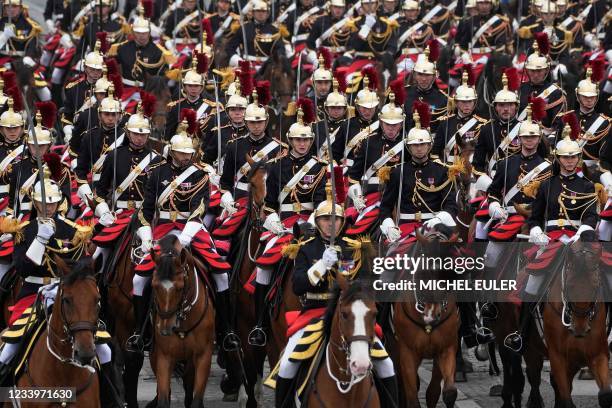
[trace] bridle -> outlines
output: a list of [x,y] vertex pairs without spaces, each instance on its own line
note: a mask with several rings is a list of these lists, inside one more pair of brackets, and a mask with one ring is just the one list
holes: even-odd
[[[583,308],[576,307],[575,303],[567,300],[568,299],[567,290],[568,285],[567,282],[568,279],[566,271],[566,266],[564,265],[562,269],[562,277],[561,292],[563,308],[561,315],[562,324],[566,327],[571,326],[573,316],[580,318],[587,318],[589,322],[592,322],[597,313],[598,309],[597,295],[600,290],[599,279],[597,281],[593,286],[593,290],[589,299],[596,299],[591,301],[587,307]],[[594,249],[583,246],[582,248],[576,251],[574,257],[579,258],[586,256],[588,254],[594,254]],[[594,275],[599,278],[599,272]]]

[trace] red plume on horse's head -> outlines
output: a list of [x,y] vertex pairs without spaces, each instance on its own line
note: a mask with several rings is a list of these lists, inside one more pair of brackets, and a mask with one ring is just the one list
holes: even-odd
[[107,32],[103,31],[96,33],[96,39],[100,41],[100,53],[104,55],[105,54],[107,53],[110,48],[110,46],[107,38],[108,34]]
[[324,68],[328,70],[331,70],[332,66],[333,58],[331,51],[326,47],[320,47],[319,50],[319,55],[323,57],[322,58],[324,63],[324,67],[320,67],[320,68]]
[[242,61],[238,64],[240,65],[238,77],[239,77],[241,91],[241,95],[248,97],[251,95],[255,85],[254,84],[253,71],[252,73],[250,62],[248,61]]
[[406,96],[405,87],[404,88],[403,78],[397,78],[389,83],[389,86],[395,97],[395,105],[401,106],[404,104]]
[[271,84],[267,79],[262,81],[257,81],[256,86],[257,95],[259,104],[266,106],[270,103],[272,99],[271,90]]
[[296,105],[299,108],[301,108],[304,115],[303,118],[303,123],[308,124],[315,122],[316,120],[315,110],[314,103],[310,98],[302,97],[297,100]]
[[16,73],[13,71],[6,71],[1,73],[3,81],[4,81],[4,88],[5,90],[13,87],[18,85],[17,84],[16,77]]
[[141,0],[141,2],[144,12],[144,16],[149,19],[153,17],[154,11],[153,0]]
[[508,89],[512,91],[516,91],[519,89],[520,85],[520,77],[519,77],[517,69],[514,67],[510,67],[505,69],[504,69],[503,73],[507,75],[506,76],[508,81]]
[[412,110],[413,114],[416,111],[419,115],[419,120],[421,128],[425,129],[430,127],[431,119],[431,110],[429,104],[425,102],[419,100],[415,100],[412,106]]
[[118,64],[116,59],[112,58],[105,58],[105,62],[107,69],[107,76],[120,74],[119,73],[119,69]]
[[206,44],[208,45],[212,45],[214,40],[214,36],[211,22],[209,18],[203,18],[201,21],[202,32],[207,34],[206,35]]
[[[334,166],[333,171],[335,192],[334,203],[337,204],[343,205],[347,195],[346,190],[345,181],[343,173],[343,166]],[[327,178],[331,180],[331,174],[328,170],[327,174]]]
[[209,65],[209,61],[208,56],[204,53],[198,52],[197,49],[194,53],[194,57],[195,57],[197,62],[196,65],[196,72],[200,74],[205,74],[208,70]]
[[377,90],[378,88],[378,73],[373,65],[369,65],[362,69],[361,73],[363,78],[368,78],[369,84],[369,86],[368,84],[370,90]]
[[590,66],[592,72],[591,75],[591,81],[594,83],[598,83],[602,81],[605,77],[605,60],[603,59],[597,58],[590,61],[588,65]]
[[115,99],[121,99],[121,97],[123,93],[123,84],[121,75],[117,74],[111,74],[113,75],[108,75],[108,79],[112,82],[114,89],[114,95]]
[[43,155],[43,162],[46,164],[50,171],[52,179],[57,182],[61,180],[63,173],[63,169],[61,161],[61,157],[55,153],[50,152]]
[[183,108],[180,112],[180,121],[186,120],[188,125],[187,130],[187,134],[192,135],[196,133],[197,127],[197,114],[195,110],[187,108]]
[[529,104],[531,105],[532,113],[532,118],[537,121],[542,121],[547,116],[546,109],[546,102],[543,98],[539,97],[529,97]]
[[333,74],[334,77],[338,83],[338,91],[342,93],[345,93],[347,88],[346,73],[346,71],[341,69],[336,69]]
[[10,88],[6,89],[5,94],[9,96],[13,99],[13,109],[15,112],[19,112],[23,110],[24,108],[23,98],[20,90],[18,86],[16,85],[15,85]]
[[143,113],[145,117],[151,118],[155,111],[155,107],[157,102],[157,98],[151,93],[145,91],[141,91],[140,93],[142,105]]
[[546,32],[536,32],[535,35],[536,42],[538,46],[539,52],[542,55],[549,55],[550,51],[550,45],[548,35]]
[[575,112],[571,111],[564,114],[562,120],[565,124],[569,125],[571,130],[570,136],[572,140],[577,140],[580,135],[581,130],[578,118]]
[[440,56],[440,43],[434,38],[433,38],[428,41],[427,45],[429,50],[429,54],[428,57],[429,61],[435,64],[439,58]]
[[466,72],[468,76],[468,80],[467,84],[472,87],[475,86],[476,80],[476,76],[472,65],[470,64],[466,64],[463,66],[464,72]]
[[42,121],[41,125],[48,129],[52,129],[55,125],[56,120],[57,116],[57,107],[55,103],[51,101],[47,101],[43,102],[36,102],[35,104],[36,108],[40,113],[42,117]]

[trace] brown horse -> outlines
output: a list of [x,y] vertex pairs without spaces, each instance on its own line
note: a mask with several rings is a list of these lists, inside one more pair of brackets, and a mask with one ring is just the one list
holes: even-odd
[[[433,299],[419,298],[419,291],[404,292],[404,298],[394,304],[393,326],[395,327],[395,339],[390,343],[399,364],[398,372],[402,383],[405,402],[402,406],[413,407],[420,407],[418,396],[419,381],[418,368],[424,358],[433,358],[434,362],[431,381],[426,392],[427,407],[435,407],[441,393],[446,407],[453,407],[457,396],[457,391],[454,381],[458,340],[459,319],[457,306],[453,297],[446,297],[440,301],[440,294],[435,294]],[[449,237],[434,230],[424,235],[417,231],[418,244],[414,246],[415,253],[433,253],[438,244],[448,245],[458,241],[458,233],[453,234]],[[439,271],[421,271],[414,272],[415,279],[425,276],[432,279],[446,279]],[[444,383],[444,388],[439,387],[442,379]],[[445,257],[436,252],[436,256]]]
[[609,358],[606,329],[606,309],[602,297],[599,264],[601,253],[601,244],[577,241],[566,248],[567,257],[562,270],[552,279],[548,300],[544,306],[543,317],[544,335],[546,339],[556,397],[555,406],[562,408],[574,407],[571,396],[573,378],[580,368],[586,365],[591,369],[599,389],[598,399],[601,407],[612,407],[612,392],[610,385],[608,368]]
[[[47,323],[32,350],[25,365],[23,372],[17,380],[16,386],[20,388],[29,387],[73,387],[77,390],[75,406],[100,407],[98,377],[92,365],[96,357],[94,337],[98,327],[98,315],[100,308],[100,296],[96,283],[93,260],[87,256],[69,267],[62,259],[56,256],[55,261],[62,278],[58,286],[52,313],[47,318]],[[21,402],[22,407],[58,406],[57,402],[46,404]]]
[[165,129],[167,112],[167,105],[170,101],[172,96],[170,90],[167,85],[167,79],[163,76],[150,76],[146,78],[144,90],[150,93],[156,97],[156,100],[154,112],[151,118],[152,126],[151,138],[157,140],[169,139],[174,135],[162,135]]
[[325,321],[326,330],[329,334],[325,355],[319,367],[309,391],[304,397],[309,406],[356,407],[380,408],[380,401],[371,370],[370,347],[374,340],[377,309],[371,287],[357,281],[349,284],[344,276],[339,273],[336,277],[339,289],[335,301],[330,302]]
[[169,235],[159,240],[160,254],[153,250],[151,254],[156,266],[152,280],[154,308],[154,346],[150,357],[152,366],[157,378],[157,407],[170,407],[170,386],[172,374],[177,362],[186,362],[183,383],[185,390],[185,406],[193,408],[203,407],[203,398],[210,371],[214,339],[215,312],[206,287],[196,268],[196,263],[190,252],[182,246],[175,235]]

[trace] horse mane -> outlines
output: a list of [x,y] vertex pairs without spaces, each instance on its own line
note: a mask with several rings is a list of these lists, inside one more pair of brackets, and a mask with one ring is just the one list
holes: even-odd
[[164,76],[153,75],[155,76],[150,76],[145,80],[144,91],[145,91],[157,96],[163,94],[163,92],[167,91],[167,80]]
[[92,265],[92,258],[89,256],[85,256],[76,261],[68,259],[69,260],[65,260],[66,264],[70,267],[71,273],[63,277],[62,280],[65,285],[71,285],[78,281],[86,279],[95,276],[95,271]]
[[259,169],[265,168],[266,164],[266,161],[262,160],[256,162],[252,165],[250,170],[247,176],[247,180],[250,180]]
[[174,256],[162,256],[165,254],[175,254],[175,246],[178,239],[175,235],[166,235],[159,241],[160,251],[161,256],[158,257],[157,270],[159,280],[172,280],[174,276],[175,271],[174,264]]

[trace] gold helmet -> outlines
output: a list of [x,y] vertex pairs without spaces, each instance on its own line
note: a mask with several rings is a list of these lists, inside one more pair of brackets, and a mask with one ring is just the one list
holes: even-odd
[[325,67],[325,63],[324,59],[322,55],[319,55],[318,60],[319,64],[317,69],[313,72],[312,76],[312,80],[315,81],[332,81],[332,72]]
[[205,77],[201,74],[197,72],[197,59],[194,54],[192,57],[192,67],[185,75],[183,80],[183,84],[188,85],[194,85],[205,86]]
[[4,0],[3,4],[5,5],[3,6],[10,6],[8,5],[17,6],[22,6],[22,0]]
[[344,208],[341,204],[336,203],[332,195],[331,180],[330,182],[329,178],[325,186],[327,199],[319,204],[316,209],[314,214],[315,220],[320,217],[325,216],[330,216],[335,209],[335,216],[342,218],[344,225],[344,219],[345,215],[344,212]]
[[94,69],[103,69],[104,60],[103,56],[100,52],[101,42],[97,40],[94,47],[94,50],[86,55],[84,61],[84,66]]
[[333,78],[332,83],[332,92],[329,93],[324,103],[324,107],[347,107],[347,103],[346,98],[343,94],[339,92],[338,87],[339,89],[339,84],[337,80]]
[[542,13],[546,13],[555,14],[558,12],[558,6],[556,3],[549,0],[550,1],[543,1],[539,9],[541,14]]
[[454,97],[455,101],[473,101],[478,99],[477,94],[475,88],[468,84],[468,74],[465,70],[462,75],[462,83],[456,90]]
[[245,121],[263,121],[268,120],[268,113],[265,106],[259,104],[258,101],[257,92],[253,90],[253,102],[246,107],[245,117]]
[[429,60],[430,50],[428,45],[423,54],[419,54],[416,62],[412,71],[422,74],[426,74],[435,75],[436,73],[436,67],[434,63]]
[[253,3],[252,10],[255,11],[269,11],[269,6],[267,2],[263,0],[254,0]]
[[126,125],[126,129],[131,132],[139,133],[144,134],[148,134],[151,132],[151,128],[149,119],[144,116],[143,113],[142,106],[141,102],[139,102],[136,114],[131,115]]
[[420,8],[418,1],[412,0],[406,0],[402,5],[402,10],[407,11],[418,11]]
[[122,111],[121,102],[114,98],[114,86],[111,84],[108,88],[108,96],[101,101],[98,110],[99,112],[114,113],[121,113]]
[[508,89],[508,79],[506,73],[502,73],[502,79],[503,89],[497,92],[494,99],[493,103],[519,103],[518,95],[514,92]]
[[98,0],[97,2],[96,0],[96,5],[103,6],[114,7],[115,3],[114,4],[114,0]]
[[376,0],[362,0],[361,4],[362,2],[362,4],[365,3],[375,3],[378,1]]
[[[226,105],[226,109],[231,108],[241,108],[246,109],[248,105],[248,99],[241,95],[240,84],[238,80],[232,83],[234,87],[232,95],[228,99]],[[229,88],[228,91],[229,94]]]
[[[59,187],[57,183],[54,181],[45,177],[44,178],[44,191],[45,197],[44,201],[48,204],[57,203],[63,200],[63,196]],[[40,180],[35,185],[33,190],[32,197],[33,201],[41,203],[43,202],[43,191]]]
[[314,139],[314,134],[311,126],[304,123],[303,119],[304,113],[300,106],[297,111],[297,121],[291,125],[287,134],[287,139],[298,138],[305,138]]
[[188,136],[187,132],[188,124],[187,120],[183,119],[179,125],[177,129],[177,134],[172,137],[170,142],[171,146],[171,150],[184,153],[195,153],[196,151],[197,141]]
[[557,143],[555,150],[555,156],[572,156],[579,155],[583,152],[577,141],[570,139],[571,130],[570,126],[566,124],[563,130],[563,139]]
[[414,127],[410,130],[408,134],[406,143],[407,145],[429,143],[433,143],[431,135],[427,128],[421,128],[421,122],[419,113],[415,110],[413,114],[413,119],[415,123]]
[[10,96],[7,101],[8,109],[0,115],[0,127],[19,127],[24,126],[24,118],[20,113],[13,110],[13,104],[14,104],[13,100]]
[[[27,143],[33,145],[47,145],[52,144],[51,131],[47,129],[42,126],[42,116],[40,112],[36,112],[36,122],[37,124],[34,129],[29,132],[27,138]],[[34,135],[36,137],[35,141]]]
[[529,55],[525,64],[525,68],[529,70],[533,70],[546,69],[550,67],[550,62],[548,56],[541,54],[538,45],[537,41],[534,41],[533,46],[533,52]]
[[132,23],[132,31],[135,33],[149,33],[151,30],[150,26],[150,22],[147,18],[142,15],[140,15],[136,17]]
[[108,80],[107,75],[107,68],[105,64],[103,66],[103,74],[101,78],[96,81],[94,88],[94,93],[105,93],[109,90],[108,89],[112,84],[112,82]]
[[380,102],[377,93],[370,90],[369,87],[369,80],[367,76],[363,78],[363,88],[357,94],[355,101],[355,105],[361,106],[365,108],[374,108],[378,106]]
[[392,91],[389,95],[389,103],[383,106],[379,114],[378,113],[379,120],[390,125],[398,124],[404,122],[405,115],[403,109],[399,106],[395,104],[395,95]]
[[592,82],[591,78],[592,74],[592,70],[590,66],[586,72],[586,78],[580,81],[576,89],[576,94],[587,97],[599,96],[599,89],[597,84]]
[[346,5],[346,4],[345,0],[331,0],[330,2],[330,6],[341,7],[345,7]]
[[542,133],[540,125],[532,120],[532,111],[529,105],[526,108],[526,114],[527,116],[525,120],[521,122],[519,129],[518,135],[519,137],[526,136],[540,136]]

